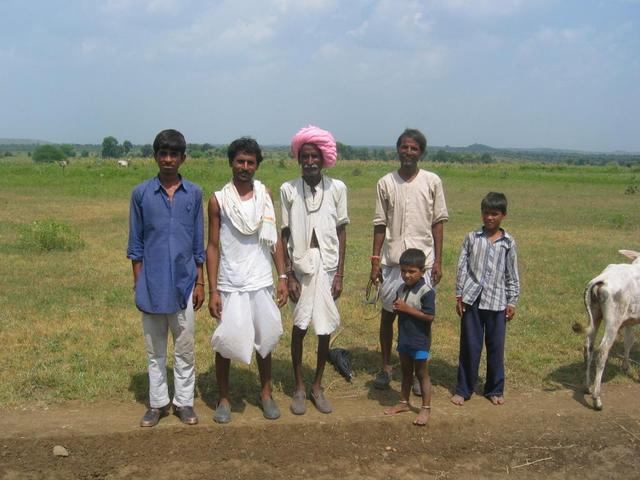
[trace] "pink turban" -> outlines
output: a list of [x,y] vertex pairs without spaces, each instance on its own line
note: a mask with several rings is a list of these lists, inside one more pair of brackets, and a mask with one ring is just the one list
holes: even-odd
[[310,125],[307,127],[303,128],[292,138],[291,145],[291,153],[297,161],[300,149],[305,144],[313,144],[321,151],[323,159],[323,168],[329,168],[335,165],[337,157],[336,143],[333,136],[330,132],[315,126]]

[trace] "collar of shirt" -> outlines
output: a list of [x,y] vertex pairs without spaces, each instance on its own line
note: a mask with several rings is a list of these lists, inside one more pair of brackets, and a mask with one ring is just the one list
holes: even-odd
[[410,291],[414,293],[418,292],[421,287],[426,283],[424,279],[425,278],[421,278],[411,287],[407,287],[406,283],[403,289],[403,293],[404,292]]
[[[496,242],[502,240],[511,243],[512,239],[511,235],[506,231],[502,228],[500,227],[499,231],[500,230],[502,234],[501,237],[496,240]],[[479,229],[474,232],[477,237],[487,236],[485,234],[484,227],[480,227]]]
[[[164,189],[160,181],[159,176],[155,176],[152,181],[153,183],[153,191],[156,192],[161,189],[164,190]],[[181,175],[178,175],[180,179],[180,184],[176,190],[181,189],[182,189],[186,192],[190,192],[190,187],[183,179]]]

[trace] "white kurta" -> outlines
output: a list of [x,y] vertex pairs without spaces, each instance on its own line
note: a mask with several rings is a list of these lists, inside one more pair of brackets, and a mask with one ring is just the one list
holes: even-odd
[[[305,331],[311,323],[317,335],[329,334],[336,330],[340,322],[339,314],[331,294],[332,282],[338,266],[339,252],[339,243],[336,228],[349,223],[347,212],[347,189],[343,182],[324,176],[322,182],[316,186],[316,193],[312,195],[309,186],[300,178],[284,183],[280,189],[282,212],[282,228],[289,228],[290,235],[287,247],[296,276],[301,286],[301,296],[293,310],[294,324]],[[320,248],[309,248],[314,231]]]

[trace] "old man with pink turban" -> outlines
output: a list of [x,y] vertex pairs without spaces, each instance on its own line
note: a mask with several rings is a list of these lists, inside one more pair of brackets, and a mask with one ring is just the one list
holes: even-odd
[[322,171],[335,165],[337,157],[336,142],[330,132],[314,126],[308,126],[300,130],[291,140],[291,153],[301,167],[301,177],[285,182],[280,189],[282,213],[282,241],[285,246],[285,256],[289,297],[293,305],[292,358],[295,382],[291,411],[299,416],[305,413],[307,393],[302,376],[303,341],[310,324],[318,337],[318,345],[316,374],[309,393],[311,401],[321,413],[331,413],[332,407],[324,395],[321,382],[328,354],[330,336],[339,326],[340,318],[335,302],[342,292],[346,243],[346,226],[349,222],[347,211],[347,188],[343,182],[326,176]]

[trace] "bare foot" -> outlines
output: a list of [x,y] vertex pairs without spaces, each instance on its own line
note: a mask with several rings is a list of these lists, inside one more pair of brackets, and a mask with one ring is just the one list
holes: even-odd
[[421,426],[421,427],[426,425],[429,419],[430,415],[430,406],[427,406],[423,405],[421,407],[417,417],[414,421],[413,424],[417,426]]
[[461,396],[457,394],[454,394],[450,399],[451,403],[458,406],[463,406],[465,402],[464,398]]
[[392,415],[396,414],[410,411],[410,410],[408,402],[404,401],[399,401],[397,404],[385,410],[384,409],[384,414],[387,415]]
[[501,395],[495,395],[497,396],[493,396],[489,397],[489,399],[493,405],[503,405],[504,403],[504,397]]

